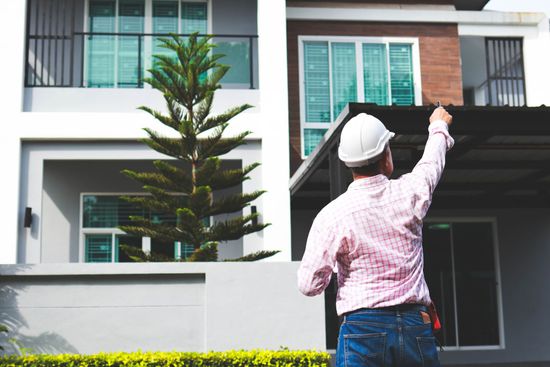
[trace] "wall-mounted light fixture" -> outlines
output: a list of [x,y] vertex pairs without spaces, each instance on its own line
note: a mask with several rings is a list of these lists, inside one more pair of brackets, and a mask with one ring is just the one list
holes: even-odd
[[32,223],[32,209],[31,207],[27,207],[25,208],[24,221],[24,228],[30,228]]

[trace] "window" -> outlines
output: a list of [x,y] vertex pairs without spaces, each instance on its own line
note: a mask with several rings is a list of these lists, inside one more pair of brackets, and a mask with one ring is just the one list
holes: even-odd
[[375,103],[379,105],[412,105],[420,103],[421,95],[419,84],[420,75],[418,57],[418,44],[416,39],[303,36],[299,38],[301,111],[302,153],[304,157],[313,151],[331,123],[336,119],[348,102],[360,102]]
[[494,233],[494,221],[431,221],[424,224],[424,252],[425,262],[424,271],[432,299],[436,304],[443,328],[442,332],[437,336],[442,346],[461,348],[498,347],[503,345],[499,308],[500,298],[498,269]]
[[492,106],[522,106],[526,105],[525,86],[523,56],[523,42],[521,38],[485,38],[485,46],[487,69],[487,78],[486,86],[488,103]]
[[[154,253],[177,259],[186,258],[193,252],[193,246],[188,244],[159,242],[146,237],[137,237],[131,236],[120,230],[117,226],[130,224],[129,216],[143,216],[157,223],[176,224],[176,216],[146,211],[119,198],[122,194],[112,195],[82,194],[82,225],[81,232],[83,256],[81,261],[88,262],[128,262],[132,260],[121,250],[119,245],[123,244]],[[204,224],[209,225],[210,220],[206,220]]]
[[[171,0],[153,0],[152,5],[144,0],[90,0],[88,12],[88,30],[92,33],[87,40],[87,76],[86,87],[127,87],[134,88],[143,86],[142,80],[145,70],[149,68],[152,60],[146,60],[144,56],[147,49],[152,50],[152,54],[166,54],[170,52],[160,46],[158,39],[143,35],[151,30],[153,34],[166,34],[170,33],[189,34],[195,32],[207,34],[207,2],[203,1],[182,2]],[[152,6],[152,29],[146,31],[145,12],[146,6]],[[124,35],[115,35],[120,32]]]

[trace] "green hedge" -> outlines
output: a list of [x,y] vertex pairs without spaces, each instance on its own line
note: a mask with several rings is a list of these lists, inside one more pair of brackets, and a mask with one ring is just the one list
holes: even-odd
[[67,354],[51,355],[4,356],[0,358],[0,366],[47,367],[173,367],[280,367],[329,367],[330,355],[324,352],[310,351],[292,351],[286,350],[276,351],[254,350],[252,351],[238,351],[199,353],[185,352],[165,352],[103,353],[92,355]]

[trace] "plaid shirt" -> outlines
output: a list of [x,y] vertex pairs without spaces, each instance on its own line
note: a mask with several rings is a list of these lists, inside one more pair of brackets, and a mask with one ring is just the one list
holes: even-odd
[[308,236],[306,248],[298,273],[298,287],[304,295],[312,296],[322,293],[329,283],[333,270],[338,273],[337,311],[339,315],[361,308],[375,308],[407,303],[418,303],[428,305],[431,301],[423,273],[422,224],[431,202],[433,192],[441,176],[445,163],[445,152],[453,146],[454,141],[448,132],[448,125],[443,121],[435,121],[429,125],[429,137],[422,157],[412,171],[393,181],[382,175],[360,179],[351,183],[347,191],[320,211],[313,223]]

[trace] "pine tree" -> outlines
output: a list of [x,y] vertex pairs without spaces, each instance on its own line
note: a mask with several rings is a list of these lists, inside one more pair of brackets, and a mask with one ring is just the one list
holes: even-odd
[[[232,108],[219,115],[211,116],[211,112],[215,91],[221,87],[220,81],[230,68],[217,62],[223,55],[213,53],[214,44],[210,41],[212,37],[193,34],[187,40],[174,36],[161,39],[162,45],[174,55],[155,55],[155,67],[149,71],[152,76],[144,81],[162,93],[166,102],[167,114],[143,106],[139,107],[168,127],[178,132],[179,138],[166,137],[148,128],[144,128],[150,138],[142,140],[151,148],[165,155],[175,158],[175,161],[157,160],[153,162],[157,171],[149,172],[121,171],[127,176],[141,183],[143,188],[150,195],[122,198],[148,212],[154,212],[177,217],[176,223],[158,223],[144,216],[130,216],[131,224],[118,227],[130,235],[150,237],[154,240],[193,246],[193,252],[187,261],[216,261],[218,243],[233,240],[264,229],[268,224],[257,223],[258,213],[242,215],[242,210],[265,192],[259,191],[227,195],[222,197],[214,197],[213,192],[238,186],[249,178],[248,174],[260,164],[256,163],[237,169],[226,169],[221,167],[221,156],[244,144],[249,131],[230,137],[223,136],[230,120],[252,106],[246,104]],[[168,258],[155,254],[148,254],[128,246],[121,246],[134,261],[167,261]],[[250,261],[272,256],[279,251],[261,251],[233,260]],[[230,213],[238,213],[229,219],[209,223],[209,217]]]

